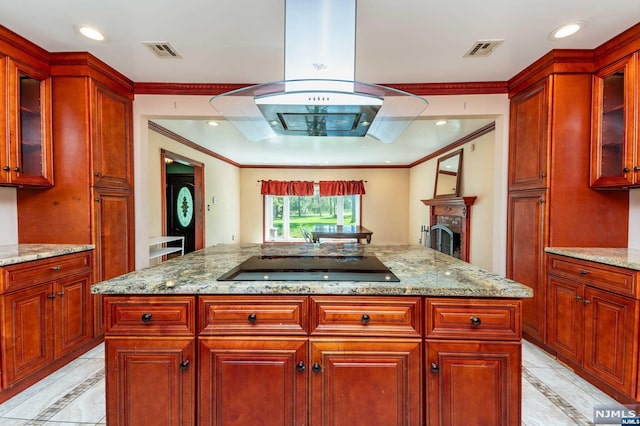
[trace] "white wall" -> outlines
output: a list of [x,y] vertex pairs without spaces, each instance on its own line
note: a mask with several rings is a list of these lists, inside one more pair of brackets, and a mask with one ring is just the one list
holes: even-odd
[[15,244],[18,242],[18,232],[16,190],[15,188],[4,188],[0,187],[0,245]]

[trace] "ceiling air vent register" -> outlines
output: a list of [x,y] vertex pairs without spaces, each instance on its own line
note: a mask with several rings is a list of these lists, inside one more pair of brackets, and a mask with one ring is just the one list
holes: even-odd
[[504,42],[504,40],[495,39],[497,40],[486,40],[476,41],[472,46],[462,57],[485,57],[489,56],[492,52]]
[[157,57],[162,58],[183,58],[168,42],[143,42],[142,44],[152,51]]

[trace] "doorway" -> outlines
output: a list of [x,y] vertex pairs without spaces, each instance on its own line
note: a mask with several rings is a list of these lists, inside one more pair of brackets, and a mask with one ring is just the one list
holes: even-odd
[[162,220],[164,235],[184,237],[184,254],[188,253],[204,247],[204,164],[165,150],[161,150],[162,172]]

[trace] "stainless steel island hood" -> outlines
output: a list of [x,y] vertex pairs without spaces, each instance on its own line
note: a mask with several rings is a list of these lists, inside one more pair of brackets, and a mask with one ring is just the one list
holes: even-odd
[[355,81],[355,42],[356,0],[286,0],[285,15],[285,80],[261,84],[244,88],[213,97],[209,103],[250,140],[259,141],[280,135],[356,137],[370,136],[384,143],[391,143],[428,105],[425,99],[399,90],[375,84]]

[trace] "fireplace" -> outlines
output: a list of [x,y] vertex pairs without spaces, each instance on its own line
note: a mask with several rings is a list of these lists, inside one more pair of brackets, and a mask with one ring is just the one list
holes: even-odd
[[428,200],[421,200],[425,205],[430,206],[430,225],[428,229],[428,242],[431,247],[452,256],[468,262],[469,258],[470,222],[470,208],[474,203],[477,197],[450,197],[436,198]]

